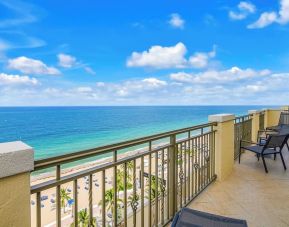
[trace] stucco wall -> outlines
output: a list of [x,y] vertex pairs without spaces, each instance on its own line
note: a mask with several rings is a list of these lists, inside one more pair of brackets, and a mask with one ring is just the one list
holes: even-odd
[[13,176],[2,178],[0,180],[0,227],[30,227],[30,173],[23,173]]

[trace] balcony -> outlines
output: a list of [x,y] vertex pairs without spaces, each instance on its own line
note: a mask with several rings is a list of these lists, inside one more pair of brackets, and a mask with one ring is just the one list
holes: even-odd
[[[246,152],[242,157],[241,164],[235,163],[232,173],[225,181],[213,183],[194,200],[188,207],[199,210],[229,217],[247,220],[248,226],[264,227],[265,226],[275,226],[282,227],[289,226],[289,172],[284,170],[279,156],[275,161],[271,158],[266,159],[269,171],[266,175],[263,168],[262,161],[258,162],[254,154]],[[289,153],[284,147],[284,157],[286,164],[289,164]]]
[[[281,109],[251,112],[247,115],[239,117],[232,115],[214,115],[209,117],[209,123],[159,134],[111,145],[46,159],[33,161],[33,149],[22,143],[9,143],[0,145],[4,155],[0,157],[0,166],[6,166],[0,177],[0,201],[5,205],[0,205],[1,216],[9,216],[12,210],[16,215],[2,221],[4,226],[68,226],[165,226],[169,224],[174,216],[181,208],[186,206],[207,212],[247,220],[249,226],[289,226],[288,214],[289,208],[289,172],[283,170],[280,160],[267,159],[269,174],[265,173],[262,165],[253,154],[243,153],[241,165],[234,161],[239,155],[239,141],[243,139],[256,141],[258,131],[269,126],[277,125]],[[289,161],[289,152],[284,150],[285,163]]]

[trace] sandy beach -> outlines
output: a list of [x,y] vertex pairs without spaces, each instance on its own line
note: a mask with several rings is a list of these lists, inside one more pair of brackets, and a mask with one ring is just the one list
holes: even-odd
[[[56,188],[51,188],[41,193],[42,200],[41,203],[41,220],[42,226],[51,227],[56,226],[55,219],[56,221]],[[96,217],[97,222],[101,223],[101,208],[100,204],[102,197],[102,188],[103,186],[101,182],[102,176],[102,172],[93,174],[93,181],[92,183],[93,187],[92,191],[93,211],[93,216]],[[89,176],[78,179],[78,211],[89,207]],[[76,172],[94,167],[101,164],[112,162],[112,157],[107,157],[95,161],[82,164],[61,170],[61,176],[69,175]],[[62,226],[70,226],[73,221],[73,205],[69,205],[67,204],[65,208],[62,208]],[[35,185],[55,178],[55,171],[34,176],[31,179],[31,185]],[[105,175],[106,175],[105,182],[105,191],[113,187],[113,168],[111,168],[106,170]],[[36,226],[36,196],[34,193],[31,197],[31,210],[32,208],[31,220],[32,226]],[[148,147],[145,147],[118,155],[118,159],[122,159],[133,154],[142,153],[148,150]],[[140,158],[136,160],[136,187],[137,193],[140,193],[139,173],[141,164],[141,160]],[[69,196],[73,199],[73,182],[70,182],[61,186],[63,188],[68,192]],[[162,159],[161,152],[158,152],[158,169],[159,175],[161,178]],[[144,157],[144,171],[148,173],[148,161],[149,157],[148,155]],[[152,174],[155,174],[155,155],[152,153]],[[111,212],[106,212],[106,219],[110,224]],[[128,217],[132,214],[132,210],[128,202]],[[133,189],[127,191],[127,198],[133,193]],[[118,196],[122,200],[124,197],[123,192],[120,192]],[[164,152],[164,160],[167,160],[167,149]],[[166,177],[166,164],[164,167],[164,174]],[[164,144],[159,144],[153,147],[161,146]],[[146,179],[144,179],[144,184],[146,184]],[[145,199],[145,203],[147,203],[147,199]]]

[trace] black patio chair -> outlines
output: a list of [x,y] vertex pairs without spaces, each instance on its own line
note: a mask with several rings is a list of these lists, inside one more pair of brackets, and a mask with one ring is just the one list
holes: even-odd
[[245,220],[241,220],[212,214],[195,210],[187,208],[182,208],[175,216],[171,225],[171,227],[247,227],[247,223]]
[[[262,159],[266,174],[268,171],[267,166],[265,160],[265,156],[274,154],[272,155],[277,156],[275,155],[280,154],[284,169],[286,170],[286,165],[282,154],[282,150],[284,146],[288,139],[289,134],[272,134],[268,136],[264,145],[260,145],[260,144],[249,141],[240,140],[240,144],[239,161],[240,164],[241,158],[241,149],[247,150],[252,152],[256,154],[259,161],[259,157],[263,158]],[[254,145],[246,146],[242,146],[242,142],[249,144],[256,144]]]
[[279,121],[277,126],[271,126],[266,128],[266,130],[270,130],[277,131],[282,130],[280,129],[285,128],[289,129],[289,111],[282,111],[280,114]]
[[[274,134],[278,134],[282,135],[289,134],[289,125],[283,125],[277,130],[278,129],[272,130],[268,129],[264,130],[260,130],[258,131],[257,140],[259,145],[263,145],[264,146],[269,136],[270,135]],[[288,139],[285,144],[286,144],[287,148],[288,152],[289,150],[289,146]]]

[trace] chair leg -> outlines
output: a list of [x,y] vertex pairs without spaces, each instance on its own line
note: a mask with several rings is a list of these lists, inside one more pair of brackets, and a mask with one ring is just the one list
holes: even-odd
[[239,159],[238,160],[240,165],[241,157],[241,147],[239,150]]
[[260,154],[257,154],[257,156],[258,162],[260,158]]
[[283,156],[281,151],[280,152],[280,156],[283,164],[284,170],[288,169],[286,168],[286,164],[285,164]]
[[268,173],[267,165],[266,164],[264,156],[262,154],[261,158],[262,157],[263,164],[265,169],[265,172]]
[[276,152],[274,155],[274,160],[276,160]]
[[241,157],[241,152],[239,152],[239,154],[238,161],[240,165]]
[[289,148],[288,141],[286,142],[287,148],[287,149],[289,152]]

